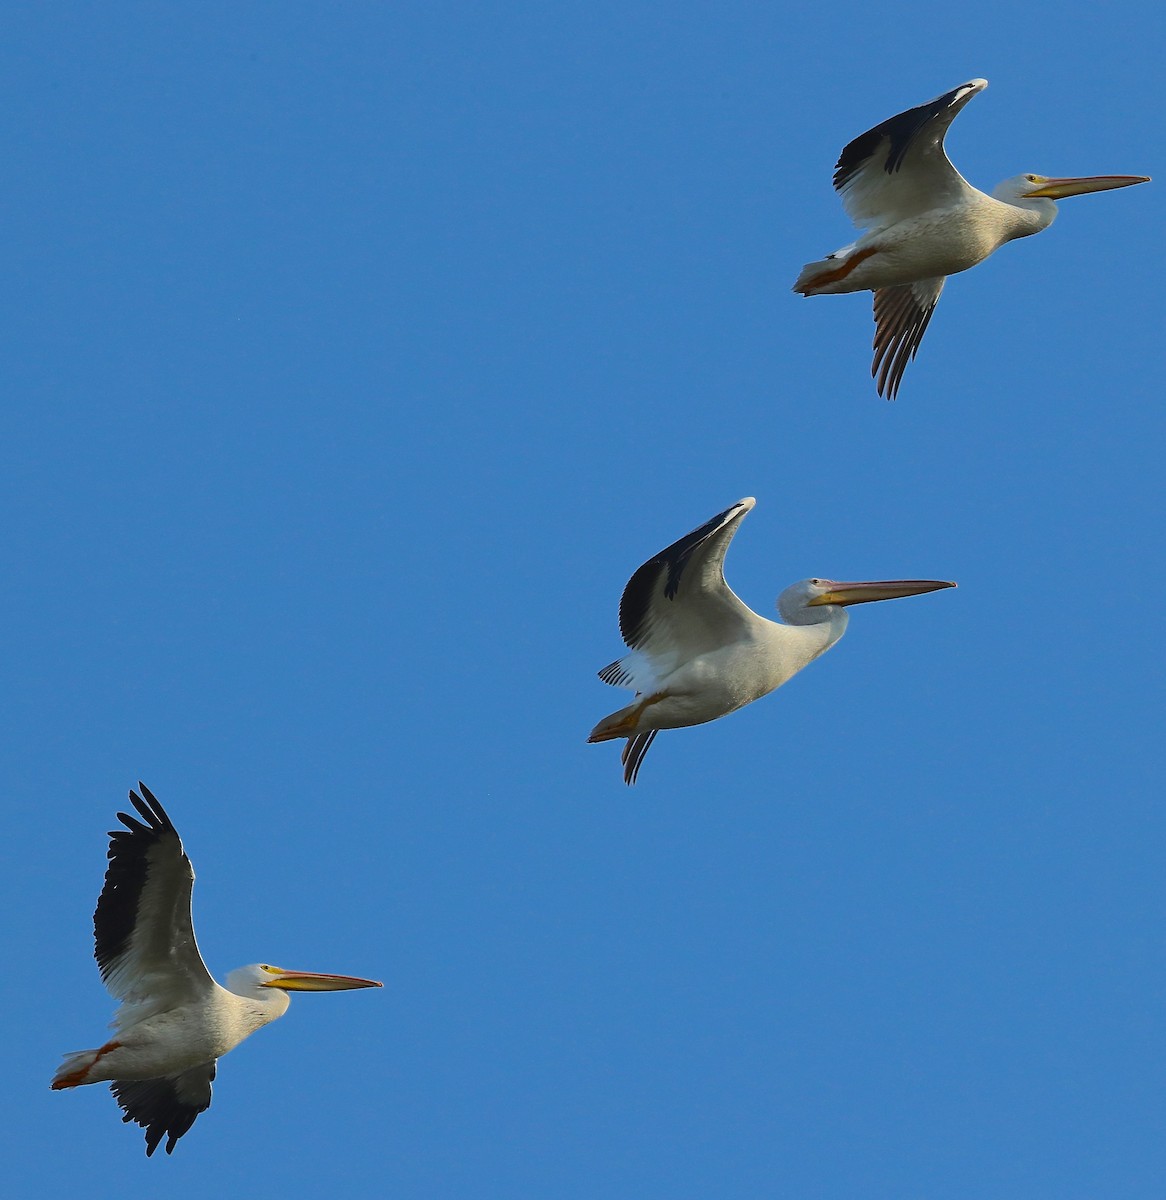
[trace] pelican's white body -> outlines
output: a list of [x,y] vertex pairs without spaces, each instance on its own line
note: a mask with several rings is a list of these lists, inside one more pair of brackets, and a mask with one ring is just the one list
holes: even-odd
[[117,813],[124,828],[111,830],[105,881],[94,915],[95,957],[107,988],[120,1003],[113,1022],[113,1036],[99,1048],[68,1054],[51,1081],[53,1091],[108,1081],[126,1120],[144,1129],[148,1157],[164,1142],[167,1155],[210,1105],[218,1059],[263,1026],[283,1015],[290,1005],[287,990],[333,991],[382,986],[379,982],[358,977],[287,970],[268,964],[254,964],[231,971],[223,988],[209,974],[197,946],[190,912],[194,873],[174,825],[154,795],[142,784],[128,795],[136,814]]
[[[1057,213],[1055,202],[1045,199],[1023,199],[1019,193],[1024,177],[1003,182],[996,191],[1005,199],[989,196],[960,179],[961,193],[955,200],[909,216],[886,213],[886,223],[870,230],[854,243],[815,263],[807,264],[793,287],[807,295],[838,294],[896,286],[959,273],[979,264],[1007,242],[1042,231],[1052,223]],[[828,275],[857,257],[862,259],[840,279],[818,284],[813,282],[815,276]]]
[[69,1055],[58,1070],[56,1080],[68,1079],[84,1069],[84,1084],[118,1080],[140,1080],[173,1075],[213,1061],[232,1050],[255,1031],[286,1013],[291,998],[281,989],[259,987],[258,967],[245,967],[231,973],[227,980],[233,991],[212,983],[213,990],[197,998],[166,1007],[124,1006],[114,1021],[115,1035],[104,1047]]
[[955,585],[945,581],[909,580],[844,583],[809,578],[786,588],[776,602],[784,624],[764,618],[746,606],[727,586],[722,569],[727,547],[742,519],[756,503],[748,496],[655,555],[632,575],[620,600],[620,628],[630,653],[598,672],[603,682],[635,691],[635,702],[601,720],[589,734],[591,743],[627,738],[621,757],[626,784],[634,784],[642,760],[658,731],[707,723],[727,715],[776,690],[842,638],[849,624],[845,605],[917,594]]
[[[790,624],[780,624],[749,611],[747,620],[737,632],[737,641],[672,665],[661,655],[654,668],[644,653],[634,650],[620,662],[630,677],[624,685],[640,695],[663,697],[639,714],[635,729],[674,729],[708,722],[731,713],[774,691],[835,644],[847,629],[848,615],[843,607],[827,606],[805,609],[804,582],[784,591],[778,601],[779,610]],[[617,722],[641,706],[635,704],[606,719]]]
[[805,264],[793,287],[804,296],[873,291],[875,327],[873,370],[879,394],[894,400],[908,363],[914,358],[941,295],[946,277],[973,268],[1007,242],[1043,231],[1056,219],[1056,199],[1145,182],[1145,176],[1101,176],[1052,179],[1028,173],[1003,181],[990,196],[971,186],[947,159],[943,138],[956,115],[988,82],[980,77],[885,121],[847,143],[837,161],[833,182],[848,215],[864,233],[854,242],[820,260]]

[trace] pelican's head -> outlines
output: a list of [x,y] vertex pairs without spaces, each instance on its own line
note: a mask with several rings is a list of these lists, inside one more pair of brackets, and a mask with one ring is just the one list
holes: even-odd
[[1001,183],[994,191],[995,197],[1008,203],[1023,204],[1027,201],[1054,201],[1078,195],[1120,188],[1150,181],[1150,177],[1141,176],[1113,175],[1089,177],[1050,177],[1029,173],[1016,176]]
[[255,964],[232,971],[227,978],[227,989],[240,995],[262,996],[265,989],[277,989],[284,992],[297,991],[334,991],[383,986],[381,982],[363,978],[341,975],[291,971],[268,964]]
[[784,619],[792,624],[814,624],[841,616],[837,611],[850,605],[910,596],[957,586],[953,581],[909,580],[854,582],[840,582],[826,579],[814,578],[801,581],[786,589],[778,598],[778,608]]
[[1138,176],[1112,175],[1089,177],[1059,177],[1053,178],[1032,174],[1027,174],[1018,178],[1025,184],[1021,194],[1023,198],[1044,198],[1058,200],[1077,195],[1114,189],[1151,181],[1150,177]]

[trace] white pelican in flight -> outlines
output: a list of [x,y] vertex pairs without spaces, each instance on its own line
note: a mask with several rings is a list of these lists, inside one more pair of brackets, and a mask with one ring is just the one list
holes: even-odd
[[118,812],[128,830],[110,831],[109,864],[94,917],[95,955],[106,987],[121,1004],[113,1023],[114,1036],[99,1048],[68,1054],[52,1081],[52,1090],[108,1081],[127,1122],[134,1121],[144,1129],[148,1157],[165,1137],[167,1154],[210,1104],[217,1059],[264,1025],[283,1015],[289,1006],[288,991],[331,991],[383,986],[379,982],[356,977],[289,971],[270,965],[252,965],[230,972],[224,989],[208,973],[197,947],[191,919],[191,896],[194,873],[170,819],[151,792],[139,782],[141,797],[131,790],[128,797],[143,820]]
[[793,584],[778,596],[777,607],[786,624],[771,621],[750,610],[726,585],[722,568],[727,549],[743,517],[755,506],[755,498],[746,497],[653,557],[636,571],[623,591],[619,612],[621,634],[632,652],[598,672],[604,682],[635,690],[636,702],[606,717],[590,732],[589,743],[627,738],[622,754],[625,784],[634,784],[643,759],[659,730],[697,725],[720,718],[772,692],[836,643],[848,627],[848,605],[915,595],[956,586],[953,582],[925,580],[850,582],[810,579]]
[[875,334],[872,371],[880,395],[895,398],[907,363],[914,358],[948,276],[977,265],[1006,242],[1043,231],[1056,218],[1055,200],[1147,182],[1146,176],[1047,177],[1027,173],[1003,181],[990,197],[969,185],[946,157],[943,142],[948,127],[970,99],[988,86],[985,79],[972,79],[931,101],[888,119],[850,142],[840,154],[832,180],[848,215],[865,232],[856,242],[804,267],[792,289],[806,296],[873,290]]

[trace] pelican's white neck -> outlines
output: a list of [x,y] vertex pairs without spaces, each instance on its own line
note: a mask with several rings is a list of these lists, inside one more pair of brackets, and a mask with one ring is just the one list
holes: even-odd
[[804,580],[792,585],[784,590],[777,599],[778,612],[787,624],[795,626],[807,626],[827,624],[838,627],[836,639],[846,630],[848,615],[844,607],[837,605],[813,604],[809,603],[822,595],[826,587],[821,580]]
[[777,599],[778,612],[787,624],[779,640],[783,647],[782,654],[786,665],[787,677],[807,665],[833,646],[845,633],[849,618],[846,609],[839,605],[825,605],[808,603],[821,595],[826,585],[820,580],[804,580],[785,589]]
[[1028,177],[1022,175],[1001,182],[993,191],[993,198],[1013,208],[1012,221],[1006,241],[1040,232],[1052,224],[1058,212],[1055,202],[1047,197],[1033,197],[1024,195],[1024,191],[1031,191],[1034,185]]

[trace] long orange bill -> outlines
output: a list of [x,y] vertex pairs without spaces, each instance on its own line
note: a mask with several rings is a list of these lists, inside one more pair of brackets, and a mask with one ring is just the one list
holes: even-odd
[[1120,188],[1150,181],[1150,177],[1122,175],[1102,175],[1104,176],[1047,178],[1042,179],[1033,190],[1025,193],[1028,198],[1044,197],[1056,200],[1078,195]]
[[828,581],[824,585],[827,589],[823,594],[808,602],[810,606],[833,605],[843,606],[905,597],[958,586],[954,582],[927,580],[900,580],[896,581],[842,582]]
[[283,990],[310,991],[333,991],[384,986],[381,982],[364,978],[342,975],[289,971],[281,971],[275,979],[265,982],[263,986],[279,988]]

